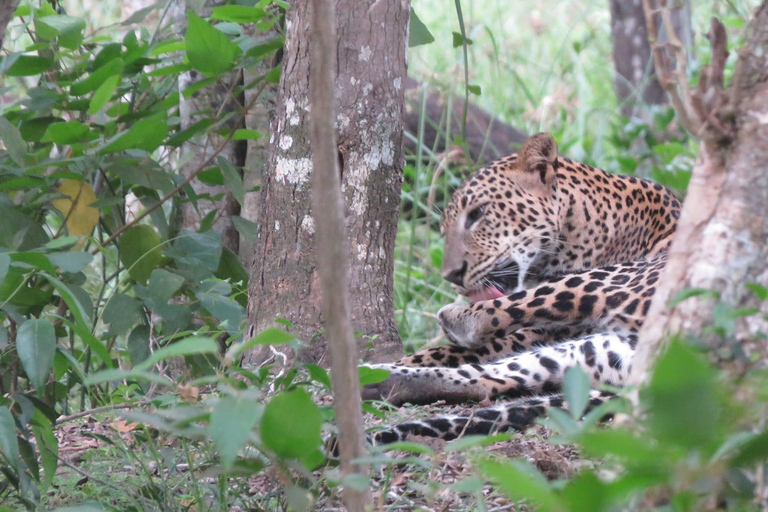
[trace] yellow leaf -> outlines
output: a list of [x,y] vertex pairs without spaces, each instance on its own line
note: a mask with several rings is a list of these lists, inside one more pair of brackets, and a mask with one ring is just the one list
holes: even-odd
[[64,180],[56,191],[67,197],[53,200],[52,205],[61,212],[65,219],[65,224],[70,235],[76,235],[89,236],[99,221],[99,209],[89,206],[98,200],[89,183],[76,180]]

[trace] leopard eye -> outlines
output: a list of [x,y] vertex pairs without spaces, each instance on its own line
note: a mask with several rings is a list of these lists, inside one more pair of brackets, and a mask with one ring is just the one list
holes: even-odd
[[465,225],[465,229],[469,229],[473,224],[482,217],[485,211],[485,205],[474,208],[468,213],[466,219]]

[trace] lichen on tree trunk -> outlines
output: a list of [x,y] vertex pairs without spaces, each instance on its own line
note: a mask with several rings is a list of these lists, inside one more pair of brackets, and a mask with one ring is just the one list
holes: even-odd
[[[350,256],[350,297],[354,330],[362,334],[357,342],[365,359],[379,361],[394,359],[403,352],[393,313],[393,260],[403,163],[402,147],[403,83],[405,79],[409,2],[367,4],[349,0],[337,2],[338,50],[338,68],[336,77],[337,125],[340,164]],[[292,324],[289,330],[305,343],[298,357],[302,360],[327,364],[326,346],[322,339],[319,288],[314,257],[314,224],[310,209],[310,177],[311,167],[308,129],[309,23],[310,1],[300,1],[293,5],[286,20],[287,34],[275,116],[272,126],[271,149],[262,185],[259,230],[251,271],[247,335],[251,336],[283,317]],[[245,356],[245,363],[258,364],[271,356],[269,349],[257,349]]]

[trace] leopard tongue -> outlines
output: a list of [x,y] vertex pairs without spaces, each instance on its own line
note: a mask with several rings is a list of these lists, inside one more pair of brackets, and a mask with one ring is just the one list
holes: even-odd
[[469,297],[470,301],[473,303],[480,301],[489,300],[499,298],[505,295],[497,287],[493,286],[489,286],[478,290],[470,292]]

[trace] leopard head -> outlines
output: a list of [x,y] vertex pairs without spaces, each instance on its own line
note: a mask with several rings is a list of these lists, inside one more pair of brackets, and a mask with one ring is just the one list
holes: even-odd
[[559,206],[556,196],[557,146],[550,134],[540,133],[529,137],[518,154],[495,162],[475,172],[457,189],[444,213],[441,228],[446,240],[441,275],[457,288],[458,292],[468,296],[474,301],[498,297],[525,288],[524,281],[535,281],[538,274],[546,264],[547,254],[553,252],[559,231]]

